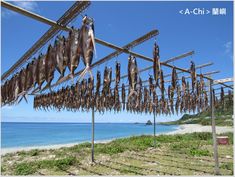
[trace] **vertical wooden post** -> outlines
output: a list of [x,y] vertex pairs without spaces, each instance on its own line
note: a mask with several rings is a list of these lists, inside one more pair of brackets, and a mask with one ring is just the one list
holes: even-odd
[[214,157],[215,163],[215,175],[220,175],[219,165],[218,154],[218,149],[217,145],[216,132],[215,122],[214,111],[214,103],[213,90],[212,86],[213,82],[213,80],[210,80],[210,99],[211,115],[211,122],[212,128],[213,144]]
[[153,113],[154,115],[154,146],[156,149],[156,127],[155,116],[155,112]]
[[91,151],[91,156],[92,162],[96,161],[94,159],[94,108],[92,108],[92,138],[91,149],[92,153]]

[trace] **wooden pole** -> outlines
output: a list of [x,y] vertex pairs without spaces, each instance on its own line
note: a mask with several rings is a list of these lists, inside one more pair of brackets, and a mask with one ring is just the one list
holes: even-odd
[[154,113],[154,148],[156,148],[156,124],[155,119],[156,115],[155,117],[155,111]]
[[212,86],[213,84],[213,80],[210,80],[210,99],[211,115],[211,121],[212,129],[213,143],[213,147],[215,164],[215,175],[220,175],[219,165],[218,152],[217,142],[216,135],[215,119],[214,114],[214,103],[213,90]]
[[94,108],[92,108],[92,137],[91,150],[92,150],[91,155],[92,162],[95,162],[94,157]]

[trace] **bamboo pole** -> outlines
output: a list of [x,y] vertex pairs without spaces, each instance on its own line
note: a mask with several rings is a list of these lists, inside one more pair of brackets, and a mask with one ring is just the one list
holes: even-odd
[[214,99],[212,91],[213,92],[212,84],[213,86],[213,80],[210,80],[210,99],[211,115],[211,122],[212,128],[213,144],[213,149],[214,153],[213,153],[215,164],[215,175],[220,175],[219,165],[218,152],[217,142],[216,135],[216,127],[215,123],[214,108]]
[[156,120],[155,112],[155,110],[153,114],[154,116],[154,148],[156,148],[156,121],[155,118]]
[[94,126],[95,122],[94,117],[94,108],[92,108],[92,138],[91,142],[92,140],[91,145],[91,158],[92,162],[95,162],[94,157]]

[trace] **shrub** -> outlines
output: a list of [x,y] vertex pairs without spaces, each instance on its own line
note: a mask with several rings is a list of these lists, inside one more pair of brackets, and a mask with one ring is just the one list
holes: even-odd
[[24,151],[20,151],[16,153],[21,156],[25,156],[26,154],[26,152]]
[[54,164],[58,169],[62,170],[66,170],[69,166],[73,165],[76,161],[75,157],[67,157],[67,158],[55,160]]
[[38,149],[34,149],[34,150],[29,151],[29,155],[31,156],[35,156],[39,155],[39,150]]
[[195,156],[211,156],[211,152],[210,154],[209,150],[205,149],[191,148],[189,152],[190,155]]
[[15,170],[15,175],[28,175],[32,174],[36,172],[36,170],[34,166],[35,165],[33,165],[29,163],[19,163],[21,164],[17,164]]
[[49,169],[51,168],[55,168],[55,167],[61,170],[66,170],[69,166],[73,165],[76,161],[76,158],[74,157],[70,157],[72,156],[64,158],[63,159],[51,160],[43,160],[38,162],[37,164],[38,168],[45,168]]

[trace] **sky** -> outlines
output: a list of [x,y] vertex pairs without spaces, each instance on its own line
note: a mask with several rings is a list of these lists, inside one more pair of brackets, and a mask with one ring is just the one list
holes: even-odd
[[[233,76],[233,2],[92,2],[88,9],[81,14],[95,18],[95,35],[96,37],[119,46],[122,46],[154,29],[160,30],[158,36],[132,49],[132,51],[151,57],[152,57],[153,42],[156,40],[160,48],[160,60],[163,61],[175,56],[194,50],[195,54],[170,64],[188,69],[192,60],[198,65],[210,62],[214,63],[212,66],[197,70],[198,73],[202,73],[219,70],[221,73],[213,75],[213,79],[221,79]],[[1,7],[1,41],[1,74],[8,70],[50,27],[47,25]],[[10,122],[91,122],[91,112],[86,113],[62,111],[60,112],[52,111],[35,111],[33,108],[33,97],[28,95],[28,104],[23,100],[21,104],[1,107],[1,121]],[[55,21],[70,7],[72,6],[73,2],[40,2],[33,1],[29,2],[10,2],[21,7]],[[139,114],[132,114],[125,112],[118,113],[110,112],[106,112],[103,114],[95,113],[95,122],[145,122],[153,119],[153,115]],[[97,69],[103,72],[105,66],[112,66],[114,75],[115,61],[121,62],[121,75],[127,74],[127,54],[122,54],[103,64],[94,69],[92,73],[96,74]],[[98,44],[96,46],[97,54],[93,59],[94,62],[114,51]],[[179,119],[182,115],[165,116],[159,115],[156,118],[157,122],[167,121]],[[81,22],[82,16],[80,15],[69,24],[69,26],[81,27]],[[139,68],[144,68],[152,64],[137,58],[137,63]],[[140,74],[142,80],[146,80],[154,71],[150,70]],[[226,14],[212,15],[212,8],[216,13],[216,8],[222,9],[226,9]],[[49,43],[42,48],[35,56],[37,57],[41,51],[45,53],[48,45],[54,42],[54,37]],[[197,12],[204,9],[204,14],[185,14],[187,10]],[[164,67],[163,70],[165,74],[171,73],[171,69]],[[82,61],[81,61],[77,71],[85,67]],[[121,83],[128,83],[127,79],[122,79]],[[65,85],[64,84],[54,89],[58,89]],[[64,31],[59,34],[67,35]],[[54,77],[58,77],[57,70]],[[69,82],[65,84],[72,84]]]

